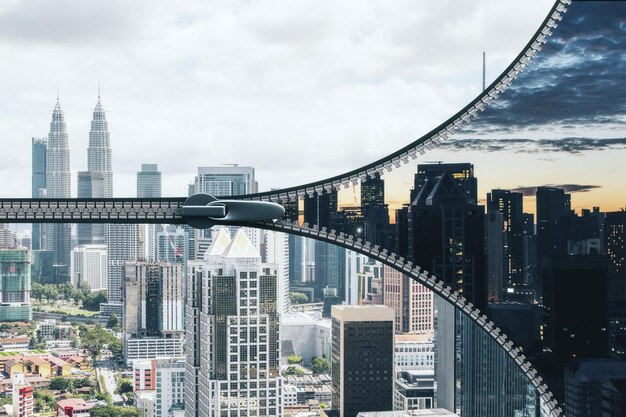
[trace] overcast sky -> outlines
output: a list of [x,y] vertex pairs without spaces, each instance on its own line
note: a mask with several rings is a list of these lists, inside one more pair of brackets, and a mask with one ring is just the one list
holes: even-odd
[[[255,166],[261,190],[289,186],[333,175],[359,166],[411,142],[456,112],[481,90],[482,51],[487,51],[487,82],[493,80],[517,54],[537,28],[553,3],[545,0],[518,1],[506,0],[415,2],[334,2],[264,1],[221,2],[187,1],[181,5],[163,1],[128,2],[115,0],[106,2],[18,0],[0,2],[0,139],[3,145],[0,158],[1,197],[30,196],[30,139],[47,135],[57,89],[67,118],[74,189],[76,171],[86,169],[89,125],[99,82],[111,134],[115,196],[135,196],[135,174],[141,163],[157,163],[163,173],[165,195],[184,195],[198,167],[232,163]],[[597,185],[589,194],[606,190],[605,184],[589,183],[554,168],[543,176],[526,175],[524,157],[536,161],[539,156],[528,154],[513,159],[520,164],[505,163],[509,176],[497,170],[512,152],[481,147],[477,139],[488,139],[492,145],[503,139],[560,139],[568,130],[561,125],[548,135],[531,130],[532,118],[514,125],[497,109],[460,137],[474,142],[430,153],[422,159],[475,162],[482,190],[492,187],[530,187],[547,183]],[[406,188],[415,164],[388,177]],[[571,154],[556,145],[541,158],[558,160]],[[538,73],[528,86],[546,82],[544,75]],[[555,68],[570,61],[556,59],[544,66]],[[576,51],[563,50],[555,55],[576,57]],[[397,193],[389,198],[400,201],[406,193]],[[542,120],[543,126],[555,126],[554,120]],[[515,97],[498,108],[506,110]],[[618,140],[624,134],[602,136]],[[574,35],[567,31],[564,44]],[[613,112],[611,122],[622,116]]]

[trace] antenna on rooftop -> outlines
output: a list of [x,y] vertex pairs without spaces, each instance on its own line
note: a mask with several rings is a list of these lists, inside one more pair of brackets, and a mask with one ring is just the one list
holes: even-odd
[[484,91],[486,87],[485,79],[485,75],[486,71],[485,72],[486,62],[486,53],[487,52],[483,51],[483,59],[482,78],[482,91]]

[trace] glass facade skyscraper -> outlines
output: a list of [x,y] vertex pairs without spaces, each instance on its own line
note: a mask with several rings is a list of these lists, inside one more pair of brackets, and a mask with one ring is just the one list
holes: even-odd
[[[47,138],[32,138],[32,177],[31,194],[32,198],[40,198],[45,191],[46,185],[46,168]],[[32,250],[41,250],[44,246],[42,239],[42,228],[45,227],[41,224],[35,223],[32,224],[31,245]]]
[[0,322],[7,321],[15,321],[26,322],[32,320],[32,313],[30,303],[30,296],[31,284],[29,251],[25,249],[0,249]]

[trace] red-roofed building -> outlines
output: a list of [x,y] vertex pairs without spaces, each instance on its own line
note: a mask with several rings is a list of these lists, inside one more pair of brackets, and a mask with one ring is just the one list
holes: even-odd
[[86,402],[85,400],[76,398],[69,398],[63,400],[57,401],[57,417],[89,417],[90,413],[90,409],[97,404],[94,402]]

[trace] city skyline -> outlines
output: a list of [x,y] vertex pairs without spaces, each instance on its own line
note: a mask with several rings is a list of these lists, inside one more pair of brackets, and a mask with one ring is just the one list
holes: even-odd
[[[249,21],[250,14],[264,11],[252,6],[238,6],[233,10],[175,10],[180,21],[172,22],[164,18],[162,9],[155,6],[154,16],[165,28],[151,37],[139,32],[110,33],[97,24],[89,30],[77,24],[77,18],[92,11],[74,11],[66,16],[67,30],[82,30],[102,43],[102,57],[82,64],[91,71],[70,77],[74,71],[55,61],[55,69],[45,76],[25,74],[21,92],[0,84],[0,90],[17,97],[0,119],[0,133],[17,141],[13,162],[26,157],[20,151],[24,141],[41,135],[40,121],[49,113],[57,85],[67,117],[70,147],[74,155],[83,154],[88,141],[89,107],[97,95],[97,78],[102,79],[102,97],[106,102],[111,126],[116,196],[135,196],[132,179],[140,164],[131,157],[141,148],[146,160],[161,165],[164,177],[163,195],[184,195],[186,184],[193,180],[192,166],[215,166],[222,163],[256,166],[263,189],[290,186],[351,169],[403,145],[443,121],[480,91],[481,50],[487,50],[487,82],[494,78],[515,55],[537,27],[552,2],[538,1],[535,8],[510,4],[521,23],[509,26],[505,39],[491,40],[489,27],[507,22],[508,13],[481,3],[457,11],[458,15],[446,16],[449,6],[422,11],[421,7],[401,18],[404,4],[391,9],[380,6],[379,14],[398,21],[398,28],[372,17],[372,10],[365,8],[348,19],[326,22],[331,30],[323,39],[289,39],[289,48],[281,53],[275,38]],[[561,161],[539,161],[537,155],[505,151],[483,155],[474,144],[458,150],[431,150],[419,160],[472,161],[477,167],[477,176],[484,178],[480,196],[494,188],[513,188],[552,184],[596,186],[574,196],[574,208],[589,207],[594,200],[607,211],[624,207],[624,194],[608,179],[607,169],[620,170],[602,161],[620,157],[622,150],[585,152],[590,166],[603,168],[587,173],[588,181],[571,168],[580,158],[557,149],[542,157]],[[158,63],[179,75],[174,82],[163,82],[167,74],[142,66],[145,71],[131,89],[121,87],[130,69],[122,59],[120,77],[107,74],[103,56],[118,58],[121,52],[106,41],[117,36],[129,42],[127,52],[135,62],[148,63],[137,46],[155,47],[160,41],[175,47],[181,39],[172,36],[178,28],[187,36],[208,21],[222,17],[226,23],[200,35],[211,45],[223,41],[216,58],[224,59],[245,84],[263,82],[246,94],[197,79],[200,70],[217,77],[230,76],[206,61],[213,53],[190,48],[174,56],[164,55]],[[457,40],[464,29],[467,44],[447,42],[443,53],[409,42],[401,36],[423,19],[458,22],[462,15],[474,22],[470,33],[465,26],[444,30],[442,36]],[[0,33],[0,47],[19,38],[44,55],[56,51],[71,57],[81,49],[80,41],[69,41],[60,34],[47,39],[38,31],[25,39],[9,28]],[[294,20],[313,32],[311,21],[324,22],[328,11],[320,9],[308,21],[298,10],[288,10],[268,21],[280,28]],[[249,56],[239,65],[227,57],[251,43],[268,46],[266,54]],[[295,51],[299,47],[309,47],[311,56],[337,63],[323,70],[313,68]],[[28,175],[12,175],[16,184],[6,184],[1,196],[20,195],[19,183],[29,181]],[[6,7],[0,14],[0,18],[31,19],[28,9]],[[411,168],[402,168],[384,176],[402,184]],[[262,66],[272,56],[283,64],[276,75]],[[24,59],[18,49],[9,46],[9,60],[17,65]],[[283,98],[285,86],[277,85],[280,75],[295,92]],[[383,53],[387,49],[407,57],[406,68],[398,65],[395,53]],[[102,6],[112,20],[119,11],[114,4]],[[71,167],[74,191],[75,172],[86,168],[79,160]],[[203,101],[189,87],[193,81],[195,89],[215,99]],[[322,47],[332,38],[340,45],[325,53]],[[244,34],[226,41],[225,34],[239,30]],[[390,204],[401,202],[389,186]],[[582,68],[582,59],[574,60],[562,60]],[[238,109],[237,127],[233,127],[233,108]],[[300,88],[293,78],[311,80]],[[552,52],[547,46],[537,58],[547,57]],[[185,150],[171,149],[172,138]],[[364,144],[355,152],[347,152],[356,143]],[[183,167],[177,160],[187,160],[191,154],[192,161]],[[262,115],[265,121],[260,123],[251,113]],[[493,112],[484,119],[494,125]],[[235,155],[232,143],[242,143]],[[361,62],[359,72],[348,69]],[[432,40],[434,46],[445,39],[438,37]],[[303,66],[284,61],[291,57]],[[512,87],[523,82],[524,72]],[[583,7],[575,3],[569,13]],[[337,152],[319,154],[331,147]],[[292,151],[295,137],[298,151]],[[564,21],[555,36],[567,25]],[[3,165],[18,168],[14,162]],[[27,93],[36,86],[38,93]],[[143,104],[137,104],[141,92]]]

